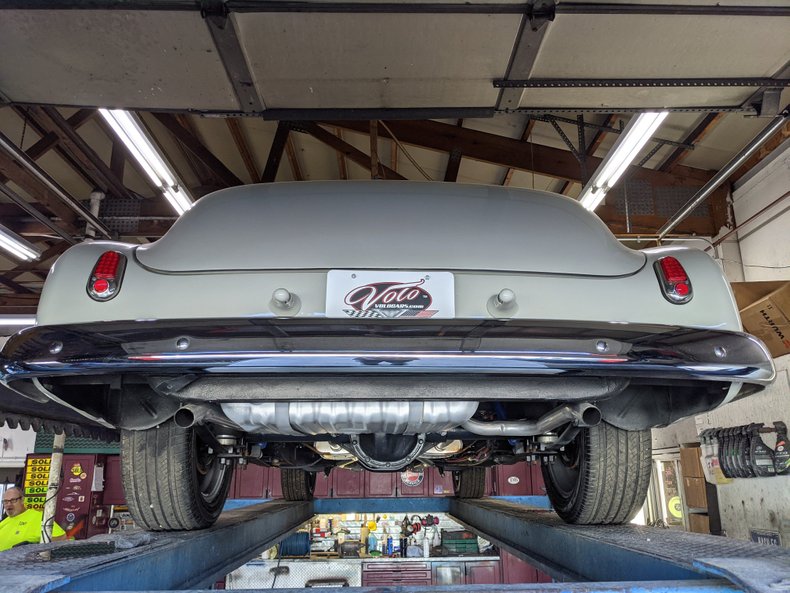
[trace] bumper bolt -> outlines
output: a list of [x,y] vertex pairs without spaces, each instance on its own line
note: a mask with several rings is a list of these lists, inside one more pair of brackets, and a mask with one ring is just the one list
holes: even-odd
[[716,357],[721,358],[725,358],[727,354],[727,352],[725,348],[720,346],[714,348],[714,353]]
[[56,341],[51,344],[49,348],[49,352],[52,354],[57,354],[61,352],[63,348],[63,343],[58,341]]
[[608,351],[609,349],[608,343],[604,340],[600,340],[598,341],[597,341],[595,346],[597,351],[603,353]]
[[185,350],[189,347],[190,343],[189,339],[184,337],[180,338],[176,341],[176,348],[179,350]]

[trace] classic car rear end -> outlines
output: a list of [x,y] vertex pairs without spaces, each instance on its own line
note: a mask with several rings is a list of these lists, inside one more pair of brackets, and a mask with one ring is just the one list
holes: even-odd
[[759,389],[773,378],[773,365],[762,344],[742,330],[728,285],[715,262],[697,250],[663,247],[637,252],[623,247],[597,218],[572,200],[543,192],[449,184],[361,182],[259,185],[228,189],[203,198],[158,242],[143,246],[94,241],[73,247],[55,264],[42,294],[37,327],[13,337],[4,349],[3,382],[31,398],[68,405],[97,422],[122,429],[125,484],[137,521],[149,529],[191,529],[210,525],[222,508],[234,458],[282,467],[284,495],[291,499],[309,498],[316,473],[340,464],[383,472],[428,464],[453,473],[458,496],[482,496],[485,466],[542,455],[549,494],[558,513],[570,523],[616,523],[628,520],[642,504],[649,476],[651,429]]

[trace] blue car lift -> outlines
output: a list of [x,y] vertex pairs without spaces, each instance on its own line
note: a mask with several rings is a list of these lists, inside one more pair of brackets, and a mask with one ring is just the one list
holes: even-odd
[[790,591],[790,550],[724,538],[639,526],[574,526],[563,523],[548,507],[544,497],[525,497],[521,499],[335,499],[304,502],[271,501],[245,506],[231,503],[213,528],[196,532],[112,534],[81,542],[63,542],[19,547],[0,554],[0,592],[39,593],[66,591],[144,591],[203,590],[285,537],[318,513],[447,512],[477,533],[550,574],[558,582],[550,584],[453,586],[445,587],[397,587],[398,593],[456,592],[477,591],[493,593],[545,592],[558,593],[604,592],[631,593],[779,593]]

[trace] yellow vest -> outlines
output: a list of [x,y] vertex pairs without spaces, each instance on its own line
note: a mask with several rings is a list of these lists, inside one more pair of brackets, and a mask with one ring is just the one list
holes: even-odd
[[[0,522],[0,551],[5,551],[23,542],[34,543],[39,543],[41,535],[41,527],[43,515],[40,511],[33,509],[29,509],[14,517],[8,517]],[[66,534],[63,530],[57,523],[53,523],[52,533],[53,537],[58,537]]]

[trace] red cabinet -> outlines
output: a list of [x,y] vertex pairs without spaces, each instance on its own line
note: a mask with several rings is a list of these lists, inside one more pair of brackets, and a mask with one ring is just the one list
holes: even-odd
[[329,498],[331,495],[331,473],[328,477],[323,471],[316,474],[316,481],[314,489],[314,498]]
[[437,586],[448,585],[460,585],[465,584],[465,566],[463,562],[432,562],[432,584]]
[[282,498],[281,471],[279,468],[267,468],[267,472],[268,476],[267,481],[267,498],[271,498],[275,499]]
[[454,496],[454,491],[452,477],[452,473],[449,471],[445,471],[444,475],[440,475],[438,469],[431,467],[427,471],[429,481],[428,494],[430,496]]
[[543,477],[540,460],[529,463],[532,482],[532,495],[545,496],[546,494],[546,489]]
[[[402,480],[402,472],[387,473],[333,469],[328,477],[321,473],[316,476],[315,497],[320,498],[363,498],[454,496],[452,472],[448,470],[441,476],[437,468],[431,466],[423,471],[421,480],[415,478],[415,472],[406,480]],[[502,495],[511,496],[534,495],[545,495],[540,463],[534,462],[487,468],[485,494],[489,496]],[[236,467],[230,489],[230,498],[281,498],[280,469],[268,468],[252,464]],[[115,457],[116,465],[107,467],[108,489],[113,490],[109,483],[120,483],[120,471]]]
[[253,464],[247,464],[243,466],[237,466],[234,473],[234,478],[231,485],[230,498],[249,498],[258,499],[266,497],[266,493],[268,473],[268,468]]
[[418,562],[369,562],[363,564],[362,575],[362,587],[409,585],[426,586],[431,584],[431,568],[428,563]]
[[332,494],[334,498],[362,498],[364,495],[364,480],[365,472],[340,469],[333,469],[331,473],[332,481]]
[[481,561],[479,562],[469,562],[465,563],[466,579],[466,584],[498,584],[502,582],[500,565],[500,561]]
[[411,471],[397,473],[397,484],[399,496],[404,497],[426,497],[430,496],[430,482],[429,473],[432,468],[419,472]]
[[399,480],[400,474],[389,472],[385,473],[375,472],[364,472],[365,496],[369,498],[383,498],[396,496],[396,480]]
[[502,566],[502,573],[503,575],[502,582],[506,584],[515,584],[534,583],[538,582],[537,571],[534,567],[525,562],[519,558],[501,549],[500,550],[500,555]]
[[106,459],[104,487],[103,504],[108,505],[126,505],[125,494],[123,488],[119,455],[108,455]]
[[503,496],[522,496],[532,494],[532,477],[530,467],[527,463],[519,463],[511,465],[502,465],[494,467],[494,473],[496,477],[497,490],[497,494]]
[[541,583],[549,583],[553,582],[550,576],[517,557],[501,549],[500,554],[502,569],[502,582],[506,584]]
[[458,561],[432,562],[432,585],[436,586],[447,585],[480,584],[498,584],[502,582],[499,560],[477,561],[468,562]]

